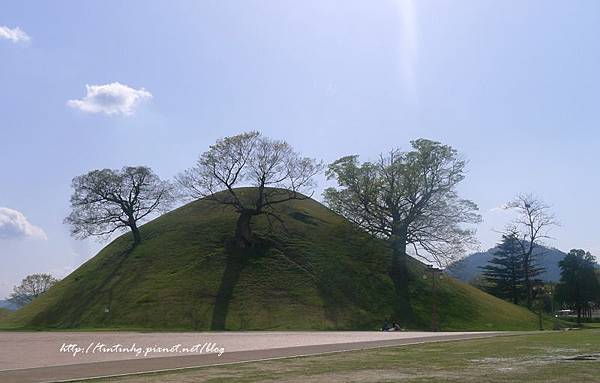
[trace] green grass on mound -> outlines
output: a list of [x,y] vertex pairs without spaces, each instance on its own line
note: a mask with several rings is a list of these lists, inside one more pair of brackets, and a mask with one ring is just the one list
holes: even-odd
[[[386,271],[390,253],[385,243],[358,230],[345,220],[314,200],[296,200],[279,206],[284,225],[274,222],[272,229],[265,217],[254,219],[253,228],[262,241],[256,248],[242,253],[230,245],[237,215],[229,208],[204,199],[190,203],[142,226],[143,243],[130,253],[130,238],[128,234],[116,239],[94,257],[31,304],[11,315],[3,321],[3,328],[91,328],[180,329],[207,330],[223,328],[229,330],[346,329],[376,329],[391,314],[394,290]],[[447,276],[439,284],[439,322],[442,330],[525,330],[537,328],[536,316],[527,310],[496,298]],[[431,281],[422,277],[424,266],[415,260],[411,265],[413,272],[411,291],[415,328],[429,329],[431,306]]]

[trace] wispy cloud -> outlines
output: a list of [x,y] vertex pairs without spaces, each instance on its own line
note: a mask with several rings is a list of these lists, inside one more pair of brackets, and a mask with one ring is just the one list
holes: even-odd
[[18,27],[12,28],[5,26],[0,26],[0,39],[6,39],[11,41],[14,43],[24,42],[28,42],[31,40],[30,36]]
[[487,211],[491,212],[506,212],[508,209],[508,207],[506,203],[505,203],[498,206],[492,208]]
[[418,32],[416,0],[396,0],[398,5],[398,9],[401,26],[400,31],[401,54],[400,63],[403,77],[408,91],[411,96],[416,96],[417,80],[417,75],[416,70],[419,50],[418,41]]
[[46,240],[47,236],[43,229],[33,225],[27,219],[21,212],[10,208],[0,207],[0,239],[34,238],[39,239]]
[[85,112],[94,113],[103,113],[109,115],[130,115],[134,113],[136,107],[143,101],[152,98],[152,94],[143,88],[135,89],[118,82],[102,85],[86,85],[86,95],[81,99],[76,99],[67,101],[67,105]]

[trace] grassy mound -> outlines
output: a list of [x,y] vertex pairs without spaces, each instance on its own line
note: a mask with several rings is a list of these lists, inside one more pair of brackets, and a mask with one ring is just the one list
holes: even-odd
[[[237,216],[231,209],[207,200],[193,202],[148,223],[141,228],[143,243],[130,252],[130,234],[120,237],[34,302],[4,319],[2,328],[95,328],[229,330],[340,329],[376,329],[392,313],[393,285],[386,272],[390,252],[385,243],[358,230],[345,220],[314,200],[306,199],[279,205],[279,215],[284,224],[261,217],[254,219],[253,228],[262,241],[254,248],[243,252],[230,244]],[[536,317],[529,311],[496,298],[447,276],[438,284],[439,321],[441,330],[536,329]],[[431,281],[421,278],[426,268],[415,260],[411,265],[413,273],[411,291],[415,328],[429,328],[431,307]]]

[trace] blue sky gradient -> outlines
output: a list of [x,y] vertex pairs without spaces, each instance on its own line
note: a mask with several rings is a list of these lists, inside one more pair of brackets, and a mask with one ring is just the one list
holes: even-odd
[[[218,138],[255,129],[272,138],[285,139],[303,154],[330,162],[346,154],[360,154],[365,161],[393,147],[408,148],[410,140],[423,137],[451,144],[469,159],[468,175],[460,188],[463,196],[477,202],[484,218],[477,232],[483,249],[492,246],[500,236],[492,229],[501,229],[511,216],[495,208],[522,192],[532,192],[550,204],[562,225],[552,231],[550,245],[566,250],[577,246],[600,254],[596,220],[600,213],[596,198],[600,177],[597,169],[600,140],[600,1],[407,1],[145,1],[17,1],[0,3],[0,26],[22,29],[31,41],[16,42],[0,37],[0,207],[14,209],[46,233],[47,239],[28,237],[0,237],[0,297],[5,296],[20,279],[33,272],[50,272],[63,276],[91,257],[102,246],[96,242],[72,240],[62,220],[68,213],[71,178],[92,169],[142,164],[150,166],[162,177],[169,178],[193,164],[198,155]],[[68,106],[66,101],[85,97],[86,85],[110,84],[116,82],[152,93],[152,98],[140,103],[130,115],[91,114]]]

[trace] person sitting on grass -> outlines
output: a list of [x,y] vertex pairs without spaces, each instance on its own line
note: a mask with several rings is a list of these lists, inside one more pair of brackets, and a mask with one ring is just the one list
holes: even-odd
[[391,326],[387,319],[385,319],[383,323],[383,325],[381,329],[381,331],[390,331],[388,330],[392,327]]

